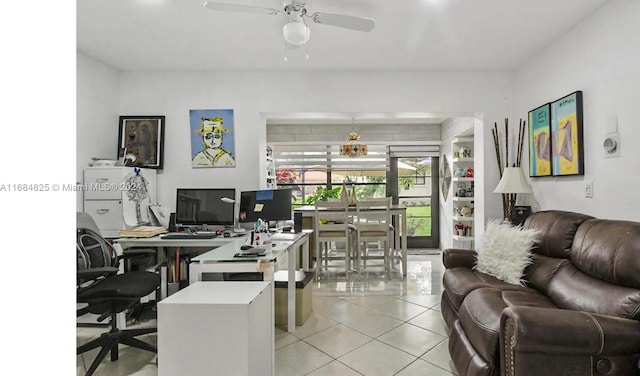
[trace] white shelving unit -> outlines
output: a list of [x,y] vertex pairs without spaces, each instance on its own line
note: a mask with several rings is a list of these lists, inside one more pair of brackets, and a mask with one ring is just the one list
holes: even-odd
[[275,162],[273,157],[273,153],[271,147],[267,147],[266,154],[267,167],[266,178],[266,189],[277,189],[277,178],[275,168]]
[[474,204],[474,155],[473,144],[474,140],[473,136],[465,136],[452,139],[452,149],[453,153],[452,164],[452,187],[453,199],[452,230],[454,243],[454,247],[473,249],[475,219],[473,214]]

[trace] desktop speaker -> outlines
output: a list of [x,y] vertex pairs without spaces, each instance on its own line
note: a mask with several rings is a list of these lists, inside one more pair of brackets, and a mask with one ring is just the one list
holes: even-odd
[[511,215],[511,223],[515,225],[523,225],[524,223],[531,213],[531,206],[514,206],[513,211]]
[[170,213],[168,229],[169,232],[175,232],[177,231],[176,224],[176,213]]
[[302,231],[302,212],[294,212],[294,232],[297,233],[301,233]]

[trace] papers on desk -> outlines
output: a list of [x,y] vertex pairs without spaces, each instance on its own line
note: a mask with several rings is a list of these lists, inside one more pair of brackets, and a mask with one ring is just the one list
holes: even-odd
[[119,235],[121,237],[135,237],[146,238],[155,236],[167,232],[167,231],[164,227],[154,226],[140,226],[133,229],[127,230],[120,230]]

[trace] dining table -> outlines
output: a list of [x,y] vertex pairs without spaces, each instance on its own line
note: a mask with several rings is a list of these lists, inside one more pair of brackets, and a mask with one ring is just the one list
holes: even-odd
[[[394,239],[393,244],[392,261],[400,261],[401,265],[403,279],[407,274],[407,207],[393,204],[390,208],[390,214],[392,218]],[[296,207],[294,211],[302,214],[304,228],[313,229],[317,222],[315,206],[311,205]],[[348,211],[352,216],[356,216],[356,206],[348,205]],[[320,212],[330,210],[324,208],[317,211]]]

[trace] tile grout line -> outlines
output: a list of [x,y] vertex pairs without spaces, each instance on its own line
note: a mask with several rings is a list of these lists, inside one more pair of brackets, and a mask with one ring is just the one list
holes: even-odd
[[[379,338],[402,325],[407,324],[420,329],[425,330],[438,336],[443,337],[442,335],[430,330],[411,323],[409,321],[426,312],[430,311],[439,312],[431,308],[407,301],[400,297],[407,295],[403,295],[393,298],[389,302],[379,305],[378,307],[389,303],[395,300],[400,300],[404,303],[416,305],[427,309],[425,311],[406,320],[401,320],[397,318],[375,310],[375,308],[366,307],[349,301],[343,297],[338,300],[346,300],[348,303],[356,305],[360,307],[367,308],[367,312],[377,312],[391,318],[401,321],[401,324],[382,333],[375,337],[372,337],[367,334],[362,332],[357,329],[344,324],[345,322],[337,321],[320,313],[316,313],[323,317],[338,323],[304,338],[296,338],[333,359],[332,361],[337,361],[352,369],[352,368],[338,360],[344,356],[374,341],[376,341],[391,347],[408,355],[415,359],[400,370],[396,374],[414,363],[419,359],[444,371],[449,372],[441,367],[421,358],[449,338],[446,336],[419,356],[409,353],[402,349],[381,340]],[[310,343],[305,340],[316,334],[321,333],[338,325],[341,325],[347,328],[355,331],[371,339],[370,340],[352,349],[336,358]],[[331,361],[313,370],[314,371],[325,366]],[[296,342],[283,346],[282,348],[289,346]]]

